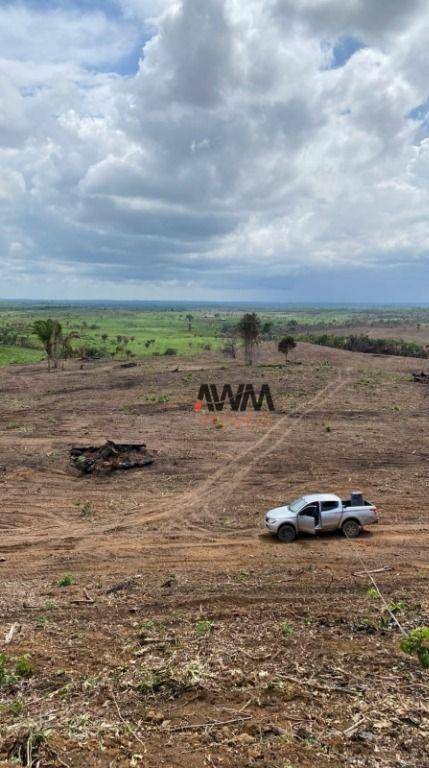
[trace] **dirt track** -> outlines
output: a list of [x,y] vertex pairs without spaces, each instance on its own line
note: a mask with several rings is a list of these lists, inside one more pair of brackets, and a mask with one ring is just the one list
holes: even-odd
[[[355,354],[300,344],[287,371],[271,366],[279,360],[268,344],[261,354],[260,364],[251,370],[212,354],[198,360],[151,359],[132,369],[98,363],[48,374],[43,366],[15,367],[0,372],[0,432],[1,554],[0,639],[15,621],[23,626],[6,650],[11,662],[25,652],[31,654],[32,677],[0,690],[4,766],[28,742],[32,727],[47,736],[34,751],[34,764],[79,766],[313,766],[428,766],[428,674],[399,649],[400,635],[378,601],[366,595],[370,580],[353,572],[388,566],[376,579],[388,602],[399,603],[398,618],[406,629],[429,622],[428,414],[429,390],[410,381],[410,371],[428,366],[420,361]],[[263,512],[308,490],[333,490],[345,495],[353,488],[361,488],[380,510],[381,524],[352,544],[337,534],[281,545],[263,533]],[[249,382],[269,382],[277,411],[238,428],[227,421],[217,430],[192,409],[201,382]],[[105,439],[146,442],[157,462],[151,467],[101,478],[72,476],[66,452],[72,443],[101,442]],[[68,572],[77,583],[61,589],[56,582]],[[120,584],[122,588],[108,595],[108,588]]]

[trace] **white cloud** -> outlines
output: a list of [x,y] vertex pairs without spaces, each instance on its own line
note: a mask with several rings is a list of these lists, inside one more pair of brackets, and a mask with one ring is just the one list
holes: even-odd
[[93,66],[109,63],[113,64],[128,52],[138,39],[137,29],[129,23],[120,23],[108,17],[99,10],[83,13],[71,3],[67,6],[37,9],[37,5],[28,6],[22,1],[0,5],[0,49],[2,58],[12,61],[16,59],[27,62],[76,63]]
[[[429,234],[429,152],[423,128],[405,115],[427,98],[425,77],[413,64],[413,56],[425,67],[426,26],[425,9],[419,2],[376,4],[359,0],[304,0],[300,5],[289,0],[152,0],[119,0],[123,15],[108,18],[99,10],[79,15],[73,7],[43,10],[17,2],[0,9],[0,71],[0,161],[3,171],[0,192],[1,217],[4,227],[0,250],[32,268],[39,258],[61,276],[137,285],[139,281],[177,291],[199,284],[204,296],[245,284],[249,292],[280,286],[298,271],[415,263],[426,258]],[[152,37],[145,44],[137,74],[125,76],[92,71],[109,61],[113,67],[150,29]],[[328,70],[327,45],[346,35],[358,36],[366,47],[355,53],[343,67]],[[13,18],[13,35],[6,34]]]

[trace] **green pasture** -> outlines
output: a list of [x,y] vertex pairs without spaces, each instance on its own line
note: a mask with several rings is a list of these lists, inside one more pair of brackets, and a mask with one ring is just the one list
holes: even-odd
[[36,349],[22,348],[14,346],[4,346],[0,345],[0,366],[3,366],[13,364],[34,363],[43,359],[43,352]]
[[[174,350],[179,355],[196,356],[206,349],[216,350],[222,348],[229,330],[233,328],[243,314],[252,309],[208,307],[204,309],[180,311],[176,308],[150,309],[128,309],[112,307],[91,307],[59,305],[13,304],[0,301],[0,367],[14,363],[36,362],[44,357],[40,344],[31,332],[33,321],[52,317],[62,323],[64,334],[73,333],[73,347],[78,353],[91,349],[103,355],[123,358],[125,354],[121,337],[127,337],[126,351],[137,358],[155,355],[164,355],[167,350]],[[279,338],[286,333],[324,329],[328,331],[343,326],[375,325],[379,328],[404,324],[429,323],[429,310],[424,308],[337,308],[304,306],[291,309],[257,309],[263,325],[270,324],[265,330],[265,338]],[[7,329],[17,336],[13,342],[1,335]],[[186,317],[189,313],[193,315],[192,326],[189,331]]]

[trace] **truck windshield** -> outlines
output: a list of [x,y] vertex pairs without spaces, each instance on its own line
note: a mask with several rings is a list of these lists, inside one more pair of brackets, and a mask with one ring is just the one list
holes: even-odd
[[305,504],[305,499],[304,497],[300,497],[288,505],[290,510],[295,513],[299,512]]

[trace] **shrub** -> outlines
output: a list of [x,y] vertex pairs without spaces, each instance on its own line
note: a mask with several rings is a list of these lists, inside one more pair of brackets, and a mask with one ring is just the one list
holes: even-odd
[[208,634],[211,632],[214,626],[214,622],[210,620],[206,619],[200,619],[196,624],[196,633],[201,636]]
[[25,678],[32,676],[33,672],[33,668],[29,659],[28,654],[20,656],[16,664],[15,670],[18,677]]
[[67,587],[75,584],[77,582],[76,581],[73,575],[69,574],[65,574],[58,580],[57,585],[60,587]]
[[168,347],[164,352],[164,356],[173,356],[177,355],[177,349],[170,347]]
[[377,599],[380,597],[379,593],[377,589],[373,587],[369,587],[366,593],[367,597],[371,598],[372,599]]
[[33,673],[33,669],[29,660],[29,656],[26,654],[18,658],[13,668],[10,664],[5,653],[0,653],[0,688],[12,685],[20,678],[29,678]]
[[405,652],[411,655],[416,655],[421,665],[425,669],[429,669],[429,627],[426,626],[413,629],[408,636],[401,641],[401,649]]
[[6,666],[7,662],[7,658],[5,653],[0,653],[0,688],[6,686],[13,684],[16,680],[16,676]]

